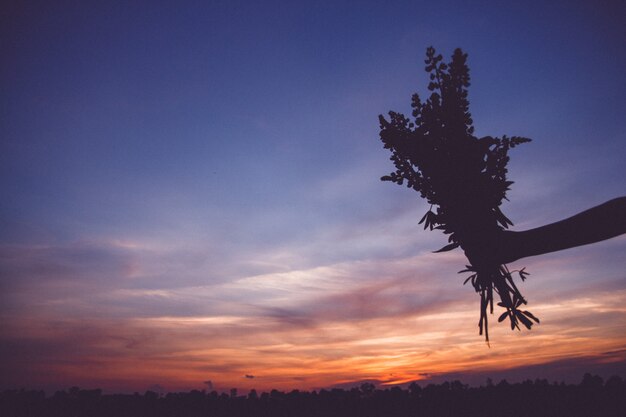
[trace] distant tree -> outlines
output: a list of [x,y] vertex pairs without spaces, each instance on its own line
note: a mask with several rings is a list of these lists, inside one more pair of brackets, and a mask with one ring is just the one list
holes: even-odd
[[367,382],[362,384],[361,383],[360,389],[363,394],[367,396],[370,396],[374,392],[376,388],[374,384]]
[[426,52],[425,69],[429,74],[430,97],[423,103],[418,94],[412,95],[413,120],[397,112],[389,112],[389,120],[380,115],[380,136],[385,148],[392,152],[391,158],[397,170],[380,179],[413,188],[432,205],[419,223],[432,230],[437,229],[449,235],[448,244],[436,252],[450,251],[458,247],[463,249],[470,263],[463,271],[471,274],[464,282],[470,282],[480,297],[480,332],[489,341],[487,311],[493,313],[494,293],[498,295],[498,305],[506,309],[499,317],[499,322],[508,318],[512,329],[519,328],[519,323],[530,329],[538,320],[531,312],[521,309],[527,302],[514,282],[513,273],[517,273],[523,282],[528,274],[525,269],[510,271],[505,264],[525,257],[538,255],[604,240],[626,232],[626,196],[616,199],[559,222],[523,232],[512,232],[504,230],[513,224],[501,211],[500,206],[513,182],[507,179],[508,150],[531,140],[524,137],[475,137],[473,123],[469,110],[468,89],[470,80],[466,54],[456,48],[449,64],[444,63],[442,57],[430,46]]
[[259,398],[256,390],[254,389],[252,389],[248,394],[248,399],[251,400],[257,400]]

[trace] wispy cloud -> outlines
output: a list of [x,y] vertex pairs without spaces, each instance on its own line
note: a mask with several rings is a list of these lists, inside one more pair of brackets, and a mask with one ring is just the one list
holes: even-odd
[[[550,282],[562,285],[564,278],[541,277],[539,273],[547,267],[540,262],[533,265],[546,293],[536,293],[528,287],[533,312],[543,321],[530,332],[511,332],[502,324],[492,324],[492,346],[489,350],[477,333],[477,299],[455,273],[464,259],[458,254],[422,253],[414,256],[344,262],[305,269],[254,275],[208,285],[153,289],[119,285],[134,278],[121,273],[117,284],[109,288],[96,281],[93,286],[71,287],[71,297],[60,298],[61,289],[37,297],[34,311],[27,305],[4,310],[3,358],[13,358],[3,364],[8,380],[37,380],[51,372],[91,385],[114,380],[121,384],[137,379],[181,387],[196,386],[209,377],[217,387],[317,387],[368,379],[394,384],[425,378],[424,374],[479,373],[538,364],[620,349],[626,341],[625,310],[621,305],[626,289],[606,292],[601,285],[588,287],[584,297],[575,291],[560,293]],[[129,258],[104,255],[105,259],[118,259],[122,266]],[[83,318],[76,318],[77,311],[83,311]],[[256,378],[240,378],[247,374]],[[26,300],[14,295],[14,300]]]

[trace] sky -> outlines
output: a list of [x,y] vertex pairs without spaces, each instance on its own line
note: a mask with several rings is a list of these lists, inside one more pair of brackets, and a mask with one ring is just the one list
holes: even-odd
[[471,82],[469,100],[477,136],[519,135],[534,139],[512,151],[508,177],[515,182],[502,209],[520,230],[541,226],[626,194],[626,48],[626,5],[618,1],[485,2],[443,1],[277,2],[227,1],[39,2],[7,1],[0,12],[0,389],[27,387],[50,391],[75,386],[118,392],[205,389],[316,389],[372,381],[381,387],[415,381],[543,378],[578,383],[585,372],[626,377],[626,237],[515,262],[511,269],[525,268],[532,274],[521,287],[531,310],[542,322],[530,331],[512,332],[505,323],[490,325],[491,347],[478,334],[479,298],[457,273],[467,263],[461,251],[432,254],[447,242],[444,235],[423,230],[417,223],[428,206],[415,192],[378,179],[394,169],[379,139],[378,115],[393,110],[410,114],[411,93],[426,94],[425,49],[432,45],[448,59],[457,46],[468,52]]

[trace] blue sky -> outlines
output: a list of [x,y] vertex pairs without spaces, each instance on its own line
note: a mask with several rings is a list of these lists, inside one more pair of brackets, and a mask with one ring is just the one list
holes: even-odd
[[[477,135],[521,135],[534,140],[511,153],[510,178],[516,182],[503,209],[520,230],[558,220],[625,193],[626,63],[624,5],[619,2],[377,2],[26,2],[7,5],[2,16],[2,98],[0,134],[0,278],[4,385],[63,386],[77,383],[141,389],[166,375],[147,371],[135,382],[121,371],[87,378],[89,357],[126,357],[129,350],[109,343],[153,332],[143,320],[161,320],[158,334],[169,334],[171,319],[186,320],[171,335],[193,322],[214,327],[193,331],[222,346],[216,354],[225,383],[233,385],[261,353],[254,343],[242,339],[252,322],[260,333],[258,346],[275,346],[263,368],[269,385],[307,387],[381,376],[389,366],[384,348],[361,352],[363,319],[392,339],[403,334],[394,323],[398,315],[419,320],[427,312],[445,314],[445,307],[477,314],[478,301],[454,274],[465,263],[462,254],[430,256],[446,239],[416,225],[426,207],[415,192],[378,181],[393,168],[378,138],[378,114],[393,110],[408,112],[412,92],[426,93],[423,53],[431,44],[448,58],[457,46],[469,53],[471,108]],[[543,319],[565,291],[562,309],[543,330],[501,336],[503,352],[525,339],[562,337],[583,329],[565,319],[567,299],[582,317],[601,304],[614,306],[600,345],[612,350],[626,340],[624,315],[614,294],[626,294],[622,237],[596,245],[525,261],[534,276],[525,293],[545,308]],[[471,354],[488,355],[470,316],[459,326],[440,332],[413,333],[406,346],[466,346]],[[340,375],[313,371],[321,365],[303,365],[306,381],[275,365],[291,355],[302,365],[314,333],[329,338],[312,349],[343,360]],[[175,387],[218,377],[181,359],[167,376]],[[583,350],[558,351],[549,357],[518,359],[521,365],[583,357]],[[151,370],[161,357],[194,351],[194,347],[174,345],[141,366]],[[73,333],[81,353],[66,358],[62,334]],[[235,346],[249,346],[251,361],[232,364]],[[421,358],[409,348],[398,369],[413,369]],[[155,348],[148,341],[130,357],[137,363]],[[96,329],[104,338],[79,338],[83,328]],[[442,373],[467,370],[459,365],[439,365]],[[54,369],[57,379],[46,376],[49,363],[68,364]],[[338,342],[332,329],[336,322],[347,338]],[[29,363],[28,371],[18,375],[15,365]],[[495,359],[484,369],[504,369]],[[279,324],[296,326],[291,334]],[[303,348],[295,355],[286,345]],[[369,358],[349,366],[356,357]]]

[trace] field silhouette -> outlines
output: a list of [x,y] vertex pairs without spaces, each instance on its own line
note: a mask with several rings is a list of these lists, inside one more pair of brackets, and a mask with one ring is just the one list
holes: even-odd
[[617,417],[626,415],[626,381],[615,375],[604,381],[601,377],[585,374],[580,384],[550,383],[544,379],[511,384],[504,380],[495,385],[489,379],[485,386],[471,387],[458,381],[422,386],[414,382],[406,390],[399,387],[380,389],[369,383],[350,389],[333,389],[307,392],[296,390],[289,392],[272,391],[258,394],[254,389],[245,396],[237,396],[234,388],[230,394],[197,390],[161,395],[149,390],[142,394],[103,394],[100,389],[82,390],[76,387],[47,396],[43,391],[9,390],[0,394],[0,411],[3,416],[12,417],[90,417],[111,416],[196,417],[204,416],[268,417],[297,416],[304,417],[391,416],[437,417],[482,416],[535,417],[539,416],[596,417]]

